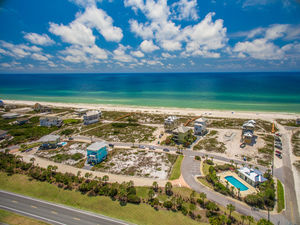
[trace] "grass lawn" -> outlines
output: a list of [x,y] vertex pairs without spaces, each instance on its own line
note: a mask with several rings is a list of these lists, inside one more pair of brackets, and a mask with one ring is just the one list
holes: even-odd
[[0,222],[3,223],[13,225],[46,225],[47,223],[34,219],[27,217],[22,216],[18,214],[14,213],[4,210],[0,209]]
[[285,207],[284,195],[284,191],[282,183],[278,180],[277,181],[277,202],[278,200],[277,212],[280,213]]
[[209,169],[210,165],[206,163],[203,163],[202,166],[203,175],[205,176],[209,174]]
[[204,223],[200,223],[189,218],[181,213],[164,210],[155,211],[153,208],[145,204],[136,205],[132,204],[128,204],[125,206],[121,206],[118,201],[113,201],[108,197],[101,196],[91,197],[87,196],[75,191],[69,191],[61,189],[51,184],[45,182],[29,181],[27,176],[18,174],[12,176],[8,176],[4,173],[0,171],[0,189],[6,190],[49,201],[67,205],[78,208],[91,211],[131,222],[138,224],[157,224],[157,220],[161,224],[189,224],[193,225],[200,224],[206,224]]
[[207,181],[204,177],[199,177],[197,178],[199,182],[200,182],[204,185],[212,189],[214,189],[213,185],[208,182]]
[[181,164],[184,156],[180,155],[179,155],[176,160],[175,164],[173,166],[170,177],[169,179],[172,180],[178,179],[180,177],[181,173]]

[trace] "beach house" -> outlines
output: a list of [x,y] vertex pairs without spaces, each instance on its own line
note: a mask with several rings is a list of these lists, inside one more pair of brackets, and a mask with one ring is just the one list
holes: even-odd
[[175,116],[168,116],[164,121],[164,126],[165,130],[171,131],[177,127],[178,126],[178,122],[179,122],[177,117]]
[[35,110],[33,111],[42,112],[51,112],[51,108],[46,106],[44,106],[40,105],[42,104],[36,103],[33,108]]
[[0,130],[0,140],[6,138],[7,135],[7,131],[3,130]]
[[0,102],[0,107],[4,107],[4,103],[1,99]]
[[178,143],[182,143],[180,144],[184,143],[185,137],[187,136],[190,129],[184,126],[181,126],[173,130],[173,140],[177,142]]
[[87,113],[88,109],[81,108],[81,109],[76,110],[75,114],[76,112],[76,115],[81,116]]
[[199,118],[195,120],[194,123],[194,134],[197,135],[204,135],[207,131],[207,119],[203,118]]
[[53,117],[47,116],[49,117],[41,117],[40,120],[40,126],[44,126],[48,127],[55,126],[59,127],[62,126],[62,122],[63,123],[61,119],[57,117]]
[[253,140],[254,135],[254,131],[256,124],[257,123],[253,120],[248,120],[250,121],[247,121],[243,124],[242,129],[242,141],[247,144],[251,144]]
[[100,117],[101,117],[102,114],[101,111],[99,111],[93,110],[95,111],[90,111],[86,112],[86,113],[83,117],[84,121],[84,125],[86,125],[96,123],[98,122]]
[[102,141],[103,142],[96,142],[92,144],[87,147],[87,162],[90,164],[97,164],[104,160],[107,156],[107,146],[106,142]]
[[27,118],[21,118],[16,121],[16,122],[18,125],[22,125],[28,123],[29,121],[29,119]]
[[40,148],[41,149],[47,149],[56,148],[58,143],[60,142],[60,136],[58,135],[47,135],[43,136],[43,137],[39,139],[39,142],[43,143],[42,144]]
[[300,118],[297,118],[296,121],[296,125],[300,125]]
[[252,186],[255,187],[261,183],[265,182],[267,179],[263,177],[263,176],[262,172],[256,169],[248,168],[249,167],[244,167],[239,169],[238,170],[238,175],[244,180]]

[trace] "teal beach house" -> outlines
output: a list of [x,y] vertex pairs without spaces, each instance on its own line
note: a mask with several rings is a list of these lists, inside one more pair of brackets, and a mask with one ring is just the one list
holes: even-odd
[[97,164],[104,160],[107,156],[107,146],[105,142],[104,141],[102,142],[96,142],[87,147],[87,162],[90,164]]

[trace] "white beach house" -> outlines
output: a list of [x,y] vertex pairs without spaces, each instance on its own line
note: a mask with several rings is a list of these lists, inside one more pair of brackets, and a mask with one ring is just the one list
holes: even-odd
[[203,118],[199,118],[195,120],[194,123],[194,134],[197,135],[202,135],[206,133],[207,131],[207,127],[206,122],[207,124],[207,119]]
[[252,186],[256,187],[258,185],[261,183],[265,182],[267,179],[263,177],[263,176],[262,172],[256,169],[248,168],[249,167],[245,167],[238,169],[238,175],[248,183]]
[[44,126],[48,127],[55,126],[60,127],[62,124],[62,120],[60,118],[56,117],[52,117],[48,116],[50,117],[41,117],[40,120],[40,126]]
[[254,131],[256,124],[257,123],[253,120],[248,120],[250,121],[247,121],[243,124],[242,129],[242,139],[244,143],[251,144],[254,136]]
[[165,130],[170,130],[170,131],[174,129],[176,126],[177,128],[178,122],[178,118],[175,116],[168,116],[164,121],[164,126]]
[[85,126],[86,125],[96,123],[98,122],[100,117],[101,117],[102,113],[103,112],[99,111],[93,110],[95,111],[90,111],[86,112],[86,113],[83,117]]

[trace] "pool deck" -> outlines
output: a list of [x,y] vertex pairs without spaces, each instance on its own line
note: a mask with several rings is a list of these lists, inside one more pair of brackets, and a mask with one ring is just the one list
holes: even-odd
[[[221,183],[225,185],[226,187],[226,181],[225,177],[230,176],[234,177],[235,178],[243,184],[248,188],[248,190],[242,191],[240,191],[240,196],[243,197],[244,197],[250,194],[256,194],[257,192],[257,190],[256,189],[241,178],[235,173],[230,171],[226,171],[221,173],[220,173],[217,175],[221,177],[220,178]],[[238,191],[236,187],[235,189],[235,193],[238,194]],[[229,181],[229,187],[233,186]]]

